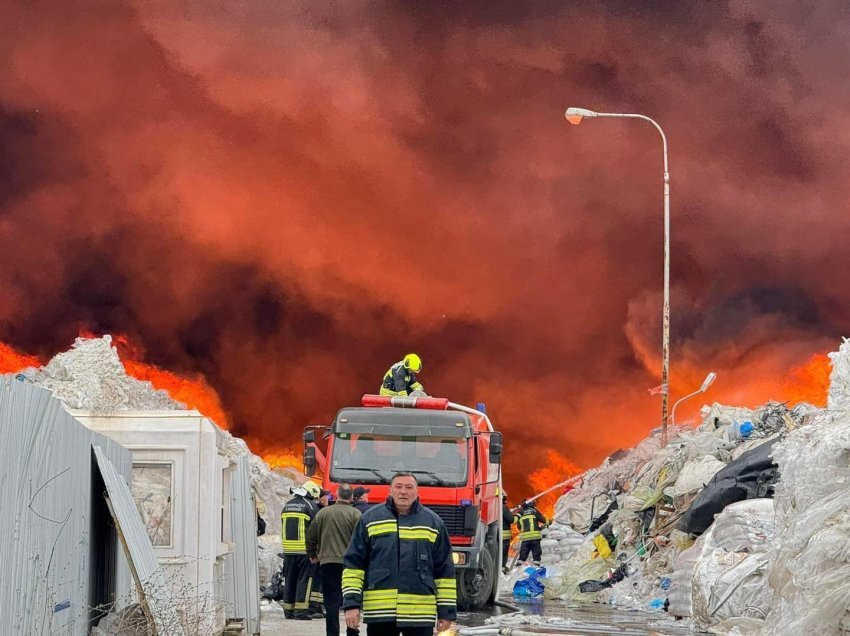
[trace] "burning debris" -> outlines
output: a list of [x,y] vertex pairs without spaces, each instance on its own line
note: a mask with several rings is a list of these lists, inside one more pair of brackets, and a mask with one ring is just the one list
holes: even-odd
[[[846,557],[850,543],[850,475],[846,458],[850,451],[850,341],[844,341],[839,351],[830,355],[833,365],[827,410],[800,403],[793,408],[774,402],[754,410],[718,405],[705,408],[702,424],[694,430],[676,429],[664,449],[654,435],[629,451],[618,452],[595,469],[586,472],[579,483],[557,501],[555,519],[542,543],[544,572],[533,573],[544,584],[546,597],[581,603],[598,602],[633,610],[667,610],[670,615],[689,619],[695,627],[725,633],[735,628],[740,633],[844,633],[850,626],[846,599],[850,593],[850,560]],[[516,571],[502,589],[509,592],[526,574]]]

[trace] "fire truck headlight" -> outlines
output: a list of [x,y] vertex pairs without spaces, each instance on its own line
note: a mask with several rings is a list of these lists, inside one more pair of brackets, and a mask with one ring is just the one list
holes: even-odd
[[468,557],[467,553],[463,552],[454,552],[453,550],[452,555],[453,565],[466,565]]

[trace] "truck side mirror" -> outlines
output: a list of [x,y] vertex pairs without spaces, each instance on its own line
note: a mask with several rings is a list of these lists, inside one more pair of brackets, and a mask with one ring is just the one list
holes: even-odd
[[490,434],[489,453],[489,463],[500,463],[502,452],[503,451],[502,436],[502,432],[493,432]]
[[309,446],[304,449],[303,457],[304,469],[304,474],[309,477],[311,477],[315,474],[317,465],[316,450],[314,446]]
[[315,430],[309,429],[304,431],[303,436],[303,440],[305,444],[311,443],[315,442]]

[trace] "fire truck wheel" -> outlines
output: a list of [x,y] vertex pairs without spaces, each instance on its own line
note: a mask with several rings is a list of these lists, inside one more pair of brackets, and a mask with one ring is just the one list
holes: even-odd
[[458,578],[458,601],[459,609],[466,611],[480,609],[485,606],[490,598],[496,574],[494,561],[490,550],[486,548],[480,552],[478,568],[459,571]]

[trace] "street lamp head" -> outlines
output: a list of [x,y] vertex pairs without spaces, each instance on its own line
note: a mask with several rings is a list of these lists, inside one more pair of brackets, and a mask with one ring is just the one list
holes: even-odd
[[700,392],[705,392],[711,385],[718,375],[714,372],[709,372],[704,380],[700,389]]
[[565,117],[570,124],[578,125],[584,117],[597,117],[599,113],[587,109],[574,107],[570,107],[565,112]]

